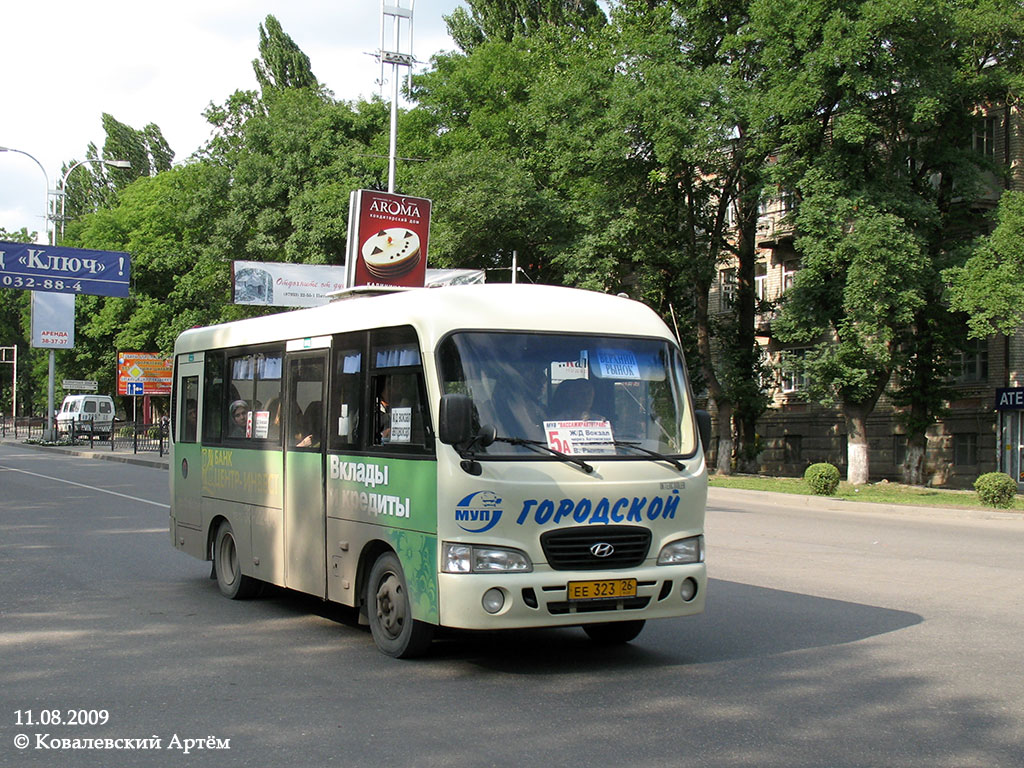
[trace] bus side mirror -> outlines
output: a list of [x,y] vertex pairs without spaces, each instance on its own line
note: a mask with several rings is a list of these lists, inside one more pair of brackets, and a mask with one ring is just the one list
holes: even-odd
[[473,412],[474,408],[472,398],[462,394],[444,394],[440,400],[438,435],[442,443],[456,446],[468,444],[475,436],[473,429]]
[[700,438],[703,450],[707,452],[710,446],[712,430],[712,422],[710,412],[703,410],[696,410],[695,413]]

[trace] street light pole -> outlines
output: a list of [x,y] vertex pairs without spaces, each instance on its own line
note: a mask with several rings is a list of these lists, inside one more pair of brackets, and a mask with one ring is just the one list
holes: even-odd
[[45,185],[44,218],[43,216],[44,229],[42,233],[45,242],[49,241],[52,245],[54,241],[49,238],[48,227],[48,222],[50,215],[50,187],[48,174],[40,161],[29,153],[19,149],[0,146],[0,152],[12,152],[24,155],[34,161],[44,175]]
[[[78,162],[71,166],[64,174],[59,188],[55,191],[55,195],[60,198],[60,237],[63,241],[64,231],[66,196],[66,184],[71,173],[76,169],[86,164],[95,163],[113,167],[126,169],[131,168],[131,163],[127,160],[117,160],[87,159]],[[54,216],[56,220],[56,210]]]
[[[130,162],[125,160],[86,159],[78,162],[71,166],[64,174],[58,189],[54,191],[52,245],[56,245],[57,237],[57,198],[60,197],[60,235],[63,240],[64,228],[64,217],[67,180],[73,170],[86,164],[94,163],[123,168],[131,168]],[[55,350],[49,350],[48,371],[47,416],[46,428],[44,432],[44,440],[53,440],[53,425],[55,398]]]
[[[122,168],[131,168],[130,160],[118,160],[90,159],[77,162],[65,172],[58,189],[51,191],[49,185],[49,177],[41,162],[31,154],[22,150],[6,147],[0,147],[0,152],[14,152],[25,155],[34,161],[43,173],[46,184],[46,204],[44,210],[44,236],[48,235],[49,245],[57,245],[57,230],[58,218],[60,222],[60,236],[63,240],[66,188],[67,180],[72,171],[85,164],[96,163]],[[48,359],[48,385],[46,418],[44,432],[44,440],[51,440],[53,435],[54,398],[55,382],[55,351],[50,349]],[[60,212],[58,216],[57,198],[60,197]],[[54,225],[52,229],[47,226],[50,219]]]

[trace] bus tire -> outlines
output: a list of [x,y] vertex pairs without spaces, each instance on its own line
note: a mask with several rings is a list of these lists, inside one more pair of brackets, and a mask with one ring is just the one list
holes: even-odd
[[397,556],[392,552],[385,552],[375,562],[370,572],[366,589],[366,609],[372,636],[379,650],[385,654],[397,658],[412,658],[423,654],[431,644],[434,626],[413,619],[404,572]]
[[583,629],[590,638],[595,642],[602,645],[611,645],[628,643],[637,637],[645,626],[645,620],[631,620],[627,621],[613,622],[583,625]]
[[253,597],[259,592],[260,581],[241,573],[238,553],[232,528],[225,519],[219,526],[216,534],[213,551],[214,570],[220,592],[229,599],[245,599]]

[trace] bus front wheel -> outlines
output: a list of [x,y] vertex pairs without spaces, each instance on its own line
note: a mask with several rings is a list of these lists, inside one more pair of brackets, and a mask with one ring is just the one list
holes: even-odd
[[423,654],[430,645],[433,634],[433,626],[413,619],[405,576],[400,561],[394,553],[386,552],[377,559],[370,572],[366,592],[366,609],[373,639],[380,650],[387,655],[397,658],[411,658]]
[[231,599],[246,599],[254,596],[259,592],[260,581],[241,573],[238,553],[232,528],[226,520],[219,525],[215,539],[213,555],[215,572],[219,589],[222,595]]
[[629,621],[613,622],[584,625],[583,628],[586,633],[594,642],[605,645],[610,645],[628,643],[637,637],[645,626],[645,620],[631,620]]

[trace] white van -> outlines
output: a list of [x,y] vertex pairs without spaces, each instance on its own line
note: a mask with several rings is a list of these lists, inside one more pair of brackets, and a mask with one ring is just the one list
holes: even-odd
[[82,394],[66,395],[56,418],[58,432],[65,433],[70,431],[74,425],[75,434],[79,435],[91,433],[104,439],[111,435],[115,411],[112,397],[108,395]]

